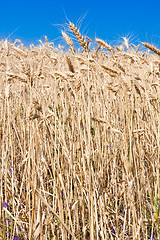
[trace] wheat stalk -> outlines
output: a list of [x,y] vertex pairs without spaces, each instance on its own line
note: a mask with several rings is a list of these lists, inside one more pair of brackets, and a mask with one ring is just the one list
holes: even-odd
[[[157,224],[148,209],[158,209],[159,199],[152,196],[155,188],[160,190],[160,175],[159,170],[156,166],[159,158],[159,98],[160,86],[159,82],[160,70],[160,58],[154,54],[143,55],[136,53],[138,48],[127,47],[132,50],[128,53],[124,44],[118,47],[115,55],[111,47],[108,55],[103,50],[107,51],[102,43],[96,45],[101,50],[101,54],[96,54],[96,49],[80,53],[59,52],[59,48],[52,48],[47,38],[45,42],[38,46],[31,45],[29,49],[23,47],[21,41],[17,40],[14,45],[0,40],[0,166],[0,191],[2,196],[0,200],[0,235],[2,239],[6,239],[6,231],[12,240],[16,235],[20,239],[42,238],[69,239],[113,239],[116,233],[117,239],[147,239],[146,235],[152,231],[152,225],[156,225],[154,232],[158,239],[159,235]],[[67,40],[71,50],[73,46],[67,32]],[[90,40],[84,36],[86,46]],[[154,46],[150,45],[150,50],[155,50]],[[117,222],[121,219],[121,225]]]
[[63,221],[60,217],[48,203],[45,199],[46,198],[43,198],[39,192],[38,193],[37,189],[35,189],[35,192],[38,197],[39,197],[49,210],[49,211],[53,213],[60,222],[62,225],[66,230],[73,238],[74,239],[76,240],[76,237],[75,236]]
[[85,36],[88,41],[91,42],[93,41],[87,36]]

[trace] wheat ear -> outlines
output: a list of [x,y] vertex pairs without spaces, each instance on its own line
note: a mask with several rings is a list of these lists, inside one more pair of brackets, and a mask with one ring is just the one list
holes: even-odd
[[138,44],[136,51],[136,53],[139,51],[140,45]]
[[128,51],[130,46],[129,43],[129,39],[128,39],[125,37],[123,37],[124,43],[124,44],[126,47]]
[[152,51],[153,51],[157,54],[160,55],[160,50],[158,49],[154,46],[148,43],[143,42],[145,43],[143,43],[144,46]]
[[88,50],[87,44],[86,43],[83,37],[80,33],[79,31],[73,23],[69,22],[69,26],[71,30],[75,35],[80,45],[86,50]]
[[61,31],[62,34],[64,39],[69,46],[70,46],[71,50],[75,53],[77,51],[75,51],[73,42],[69,36],[63,31]]
[[85,36],[88,41],[91,42],[93,41],[87,36]]
[[107,50],[111,52],[113,49],[111,46],[104,41],[100,39],[96,38],[96,42],[101,46],[102,46],[107,49]]
[[66,56],[66,60],[70,71],[73,73],[75,73],[74,67],[71,60],[69,56]]

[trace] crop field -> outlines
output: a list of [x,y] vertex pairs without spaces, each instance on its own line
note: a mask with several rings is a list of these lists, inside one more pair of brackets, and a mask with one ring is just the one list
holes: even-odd
[[[47,38],[37,46],[31,45],[27,49],[19,39],[12,43],[7,40],[1,40],[0,45],[0,239],[5,240],[13,239],[18,240],[24,239],[35,240],[65,240],[69,239],[78,240],[116,240],[140,240],[160,240],[160,50],[148,43],[142,43],[144,49],[131,43],[124,37],[121,46],[112,46],[100,39],[96,38],[95,43],[88,37],[82,35],[73,23],[69,22],[68,26],[70,32],[62,31],[62,36],[69,49],[64,51],[62,46],[55,47],[53,42],[49,42]],[[75,50],[75,39],[80,48]]]

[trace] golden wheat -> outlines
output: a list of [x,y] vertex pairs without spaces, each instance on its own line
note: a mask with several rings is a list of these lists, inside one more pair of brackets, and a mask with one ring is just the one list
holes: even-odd
[[158,49],[154,46],[148,43],[144,42],[143,45],[147,48],[159,55],[160,55],[160,50]]
[[63,37],[67,43],[70,47],[74,54],[75,52],[74,45],[72,40],[71,39],[65,32],[61,31],[61,32],[63,36]]
[[152,45],[145,43],[143,45],[154,52],[152,53],[141,52],[141,47],[130,44],[126,38],[122,46],[112,47],[102,40],[96,39],[98,46],[96,50],[93,41],[87,37],[83,38],[73,23],[69,22],[70,29],[75,35],[84,52],[77,53],[72,40],[63,30],[61,34],[71,49],[66,53],[60,45],[57,49],[45,36],[45,42],[41,41],[39,46],[30,45],[29,49],[25,48],[20,40],[11,43],[6,40],[0,42],[0,183],[0,238],[5,239],[57,239],[61,240],[74,239],[120,239],[142,239],[147,240],[153,238],[153,231],[155,239],[160,239],[159,224],[160,179],[159,164],[159,118],[160,86],[159,81],[160,69],[159,50]]
[[80,33],[78,29],[77,29],[73,23],[69,22],[69,26],[71,30],[75,35],[80,45],[87,51],[88,49],[88,47],[83,37]]
[[101,46],[102,46],[108,50],[108,51],[112,51],[114,49],[104,41],[100,39],[96,38],[96,42]]
[[69,56],[66,56],[67,63],[70,71],[73,73],[75,73],[74,67],[71,60]]

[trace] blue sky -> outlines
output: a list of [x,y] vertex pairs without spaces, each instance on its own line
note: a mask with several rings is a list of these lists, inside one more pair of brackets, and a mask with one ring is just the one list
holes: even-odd
[[[131,37],[131,42],[138,44],[139,41],[145,41],[154,44],[158,47],[160,46],[160,19],[159,17],[160,1],[152,1],[144,0],[135,1],[101,0],[97,1],[83,0],[79,1],[67,0],[29,0],[25,1],[21,0],[13,1],[10,0],[6,1],[1,1],[0,14],[0,39],[8,38],[11,42],[18,38],[26,45],[31,43],[38,44],[40,39],[44,42],[44,36],[47,36],[49,41],[52,41],[56,44],[66,45],[62,37],[60,30],[66,27],[65,23],[68,23],[68,19],[75,24],[79,23],[80,31],[83,35],[88,35],[91,39],[95,39],[95,37],[101,38],[111,44],[116,45],[121,41],[121,37],[127,36]],[[77,21],[80,19],[84,21]]]

